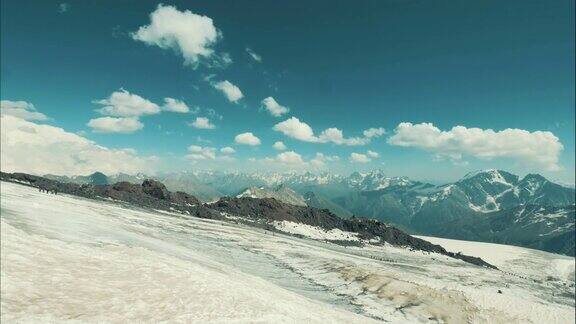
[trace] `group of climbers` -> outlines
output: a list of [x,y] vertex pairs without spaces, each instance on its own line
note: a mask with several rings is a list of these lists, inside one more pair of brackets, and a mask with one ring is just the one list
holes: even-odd
[[43,186],[39,186],[39,188],[38,186],[39,192],[50,193],[48,194],[53,194],[57,195],[58,193],[57,189],[55,188],[50,189],[42,187]]

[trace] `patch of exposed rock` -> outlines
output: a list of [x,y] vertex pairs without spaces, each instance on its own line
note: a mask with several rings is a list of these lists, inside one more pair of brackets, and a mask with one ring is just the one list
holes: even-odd
[[271,198],[260,199],[247,197],[237,198],[226,197],[211,205],[213,209],[231,214],[242,215],[246,217],[257,219],[265,219],[271,221],[287,221],[315,226],[330,230],[335,228],[345,231],[358,233],[359,238],[367,240],[379,237],[381,241],[397,246],[401,246],[423,251],[442,254],[477,265],[492,268],[496,268],[480,258],[449,252],[440,246],[412,236],[396,228],[376,220],[354,217],[350,219],[342,219],[326,209],[289,205]]

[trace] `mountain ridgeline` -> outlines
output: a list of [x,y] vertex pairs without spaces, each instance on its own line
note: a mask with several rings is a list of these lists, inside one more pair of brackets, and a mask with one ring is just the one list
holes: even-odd
[[[120,203],[126,203],[133,207],[167,211],[196,217],[223,220],[243,221],[252,226],[258,226],[270,231],[278,231],[272,222],[283,221],[312,226],[328,231],[335,229],[356,234],[361,242],[370,242],[374,244],[389,244],[421,251],[440,254],[480,266],[497,269],[479,258],[458,253],[449,252],[440,246],[407,234],[400,230],[376,220],[357,218],[343,219],[325,209],[319,209],[306,206],[298,206],[285,203],[273,198],[232,197],[224,197],[215,202],[202,204],[195,197],[183,192],[171,192],[160,182],[150,179],[145,179],[140,185],[124,181],[112,184],[86,184],[66,183],[42,177],[21,173],[8,173],[0,172],[0,180],[18,183],[25,185],[86,198],[111,200]],[[350,244],[350,242],[336,241],[339,244]]]
[[[529,174],[522,178],[503,170],[487,170],[471,173],[453,183],[438,185],[411,180],[405,177],[390,177],[378,170],[365,173],[354,172],[349,177],[329,173],[315,174],[310,173],[296,174],[223,173],[206,171],[164,174],[153,177],[166,184],[168,190],[179,190],[195,196],[204,201],[213,201],[225,196],[264,198],[273,198],[289,204],[326,209],[343,218],[348,218],[354,215],[376,219],[395,226],[410,233],[517,245],[570,255],[574,255],[575,219],[575,190],[552,182],[537,174]],[[55,180],[82,184],[97,180],[101,183],[114,183],[118,180],[141,183],[145,176],[114,175],[103,178],[101,174],[73,178],[46,176]]]

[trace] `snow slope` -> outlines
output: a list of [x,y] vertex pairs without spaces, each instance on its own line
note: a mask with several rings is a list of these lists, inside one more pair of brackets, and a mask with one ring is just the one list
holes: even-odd
[[433,237],[417,236],[420,238],[442,246],[448,251],[477,256],[496,266],[501,270],[530,276],[538,280],[561,280],[574,283],[575,279],[575,258],[567,256],[514,246],[481,242],[465,241]]
[[317,240],[340,241],[359,241],[358,234],[350,232],[343,231],[339,229],[332,229],[328,231],[322,228],[305,224],[298,223],[287,221],[277,221],[271,223],[277,229],[281,231],[286,233],[300,235],[313,239]]
[[[29,321],[36,322],[157,321],[202,323],[245,322],[367,323],[380,320],[396,323],[415,322],[574,323],[574,306],[573,281],[559,279],[551,281],[538,279],[561,269],[571,269],[563,263],[555,270],[546,264],[546,258],[534,264],[530,261],[544,257],[530,250],[513,256],[520,262],[513,273],[485,269],[442,256],[383,246],[346,247],[314,240],[275,233],[234,223],[190,218],[184,215],[127,208],[112,202],[99,202],[61,195],[48,195],[23,185],[1,182],[1,322]],[[522,269],[522,262],[540,269]],[[302,234],[317,232],[307,228]]]

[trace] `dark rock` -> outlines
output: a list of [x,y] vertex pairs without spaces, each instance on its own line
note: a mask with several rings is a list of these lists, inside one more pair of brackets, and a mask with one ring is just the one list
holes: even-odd
[[184,192],[179,191],[177,192],[170,193],[170,201],[177,204],[200,205],[200,201],[195,197]]
[[163,184],[157,181],[149,179],[147,179],[143,181],[142,186],[142,191],[147,194],[158,199],[162,199],[165,200],[169,199],[170,195],[169,191],[166,188]]
[[321,227],[327,230],[336,228],[346,231],[358,233],[360,238],[368,240],[378,237],[384,242],[397,246],[408,247],[418,250],[442,254],[477,265],[497,269],[492,265],[475,257],[449,252],[440,246],[412,236],[396,228],[373,219],[353,217],[349,219],[342,219],[325,209],[319,209],[308,207],[289,205],[271,198],[259,199],[246,197],[240,198],[224,197],[210,207],[219,211],[257,219],[262,219],[270,221],[288,221]]

